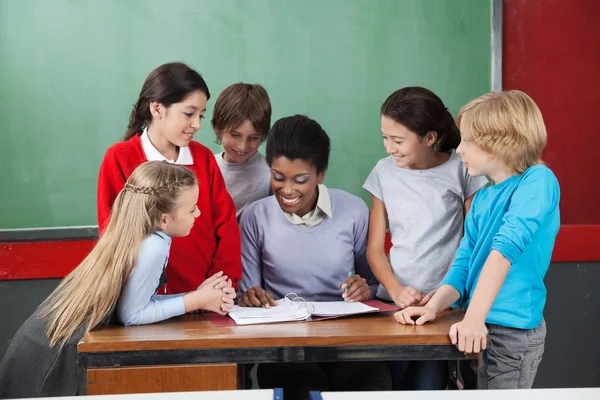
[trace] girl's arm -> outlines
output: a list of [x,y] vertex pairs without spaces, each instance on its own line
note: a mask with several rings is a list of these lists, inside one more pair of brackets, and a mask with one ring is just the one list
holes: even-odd
[[[402,324],[421,325],[428,321],[433,321],[438,313],[446,309],[456,302],[459,301],[466,291],[466,286],[469,273],[469,263],[473,251],[474,241],[474,237],[476,237],[476,226],[473,220],[473,213],[467,215],[465,222],[465,234],[455,255],[453,264],[448,271],[440,287],[426,305],[421,307],[410,307],[395,314],[396,320]],[[415,317],[418,317],[415,322]]]
[[385,204],[375,196],[372,196],[372,204],[370,213],[368,237],[367,252],[367,258],[370,266],[376,278],[386,289],[390,294],[394,291],[398,291],[402,288],[401,284],[396,280],[385,252],[386,218],[386,211]]
[[385,252],[386,218],[386,211],[385,204],[375,196],[372,196],[367,252],[367,258],[370,266],[376,278],[386,289],[391,296],[393,300],[399,307],[403,308],[419,302],[423,299],[423,295],[417,290],[409,286],[402,286],[395,277]]
[[137,262],[125,283],[120,294],[117,309],[119,320],[125,325],[137,325],[148,324],[165,320],[185,313],[183,294],[170,296],[160,296],[155,294],[169,253],[169,245],[165,240],[154,233],[143,242]]

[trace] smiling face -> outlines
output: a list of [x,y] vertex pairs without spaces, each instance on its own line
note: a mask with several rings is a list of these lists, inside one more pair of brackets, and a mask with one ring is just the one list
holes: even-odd
[[152,126],[162,138],[177,147],[184,147],[188,146],[194,135],[201,127],[201,121],[204,117],[206,109],[207,98],[206,94],[200,91],[195,91],[179,102],[167,107],[159,103],[154,102],[150,103],[151,112],[153,117],[151,122]]
[[271,184],[272,190],[282,210],[287,213],[292,213],[302,217],[316,207],[318,196],[318,184],[323,184],[325,172],[317,173],[316,167],[308,161],[299,159],[291,160],[285,157],[277,157],[272,160],[271,167]]
[[262,141],[262,136],[256,130],[250,121],[248,119],[238,127],[224,132],[221,139],[224,150],[224,158],[226,162],[233,163],[241,163],[246,161],[256,153]]
[[386,152],[392,156],[397,166],[401,168],[414,169],[420,169],[419,164],[431,153],[433,145],[438,135],[434,133],[428,133],[425,137],[421,137],[403,125],[386,116],[381,116],[381,128]]

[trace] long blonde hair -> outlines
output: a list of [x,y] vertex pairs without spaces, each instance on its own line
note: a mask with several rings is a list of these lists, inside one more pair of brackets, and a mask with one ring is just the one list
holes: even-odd
[[122,287],[136,263],[143,240],[158,228],[162,214],[174,212],[181,191],[197,184],[194,174],[186,168],[161,161],[149,161],[136,168],[115,200],[106,230],[88,256],[65,278],[48,298],[42,303],[39,318],[49,318],[46,333],[52,347],[56,345],[63,346],[79,328],[85,327],[85,334],[100,324],[110,316],[119,298]]

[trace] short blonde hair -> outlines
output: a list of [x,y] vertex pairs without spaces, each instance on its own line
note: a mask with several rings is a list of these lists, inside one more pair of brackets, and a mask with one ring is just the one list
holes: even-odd
[[461,120],[465,125],[461,131],[462,138],[473,143],[496,159],[504,163],[510,172],[521,174],[530,166],[542,163],[541,154],[547,142],[547,133],[540,109],[528,95],[518,90],[488,93],[473,100],[461,108],[457,116],[457,125],[461,126]]

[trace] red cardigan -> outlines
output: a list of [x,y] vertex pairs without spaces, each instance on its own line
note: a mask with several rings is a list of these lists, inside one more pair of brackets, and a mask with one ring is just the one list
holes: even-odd
[[[214,156],[208,148],[192,140],[189,146],[195,164],[186,166],[195,173],[199,183],[200,192],[197,205],[201,212],[188,236],[173,238],[167,269],[167,293],[180,293],[194,290],[208,277],[217,272],[222,271],[231,278],[235,288],[242,275],[241,249],[239,228],[236,219],[236,210],[232,199],[228,193],[221,173]],[[110,210],[118,194],[135,168],[147,160],[138,134],[127,141],[117,143],[108,149],[100,168],[97,197],[97,207],[99,228],[102,233],[110,217]]]

